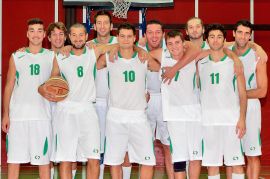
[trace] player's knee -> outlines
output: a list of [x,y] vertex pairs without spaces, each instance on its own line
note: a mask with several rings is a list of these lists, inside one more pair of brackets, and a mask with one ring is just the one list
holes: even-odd
[[186,170],[186,161],[182,161],[184,162],[176,162],[172,165],[174,165],[174,172],[185,172]]

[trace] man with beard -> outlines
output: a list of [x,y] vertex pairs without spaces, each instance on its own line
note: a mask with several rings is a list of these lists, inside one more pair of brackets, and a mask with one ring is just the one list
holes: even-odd
[[[72,174],[71,171],[71,162],[75,162],[78,158],[76,157],[88,159],[87,166],[87,178],[92,178],[97,179],[99,175],[100,142],[100,136],[99,123],[96,112],[93,105],[95,101],[96,95],[95,84],[94,80],[96,72],[96,59],[109,48],[102,48],[105,46],[89,50],[85,45],[88,35],[85,28],[82,24],[75,24],[70,27],[69,37],[72,44],[72,48],[68,57],[58,54],[56,57],[51,75],[56,77],[60,75],[68,81],[69,85],[69,94],[66,99],[58,103],[55,111],[54,136],[54,144],[52,156],[52,161],[60,161],[60,177],[64,179],[70,179]],[[44,90],[45,89],[41,86],[39,91],[44,97],[50,101],[55,101],[54,96]],[[78,153],[81,156],[77,156]]]
[[267,66],[265,61],[261,59],[257,60],[255,52],[253,49],[249,48],[248,43],[251,37],[253,26],[249,21],[245,20],[241,20],[237,22],[233,31],[233,35],[235,38],[235,42],[232,49],[239,57],[243,64],[244,68],[244,73],[246,80],[246,84],[248,103],[247,107],[246,122],[246,134],[243,139],[243,147],[245,154],[247,157],[247,177],[250,179],[255,179],[259,178],[260,170],[260,165],[261,145],[260,133],[261,129],[261,108],[259,98],[265,98],[267,91]]

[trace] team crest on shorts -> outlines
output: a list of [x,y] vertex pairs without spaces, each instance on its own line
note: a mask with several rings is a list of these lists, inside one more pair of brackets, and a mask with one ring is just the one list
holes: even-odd
[[150,160],[150,158],[151,157],[147,156],[146,155],[145,160]]
[[99,150],[97,149],[93,149],[93,153],[99,153]]
[[234,156],[233,158],[234,162],[235,160],[239,160],[239,157],[238,156]]

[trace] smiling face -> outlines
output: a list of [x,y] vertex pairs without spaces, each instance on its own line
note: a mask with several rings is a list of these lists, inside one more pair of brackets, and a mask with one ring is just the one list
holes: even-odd
[[31,24],[33,25],[29,25],[28,28],[27,32],[27,36],[29,40],[29,44],[37,46],[38,45],[42,45],[42,42],[45,37],[45,33],[44,26],[41,24]]
[[71,27],[69,36],[71,43],[73,47],[73,48],[77,49],[81,49],[84,48],[86,42],[88,38],[88,34],[86,33],[85,28],[81,27]]
[[117,38],[120,48],[126,49],[131,48],[133,48],[133,45],[136,39],[136,38],[135,34],[134,34],[132,29],[120,29]]
[[159,48],[160,47],[162,43],[163,33],[162,26],[159,24],[150,24],[148,25],[147,26],[146,32],[145,36],[147,40],[148,44],[151,49]]
[[51,32],[49,37],[48,35],[48,38],[51,43],[51,47],[53,48],[55,48],[59,49],[63,47],[66,40],[66,36],[63,30],[59,29],[55,27]]
[[251,28],[241,25],[240,24],[234,32],[233,30],[233,35],[235,38],[235,42],[238,47],[240,47],[245,48],[247,46],[249,39],[250,41],[251,35]]
[[167,37],[166,42],[167,48],[172,56],[178,56],[182,54],[183,52],[183,42],[180,36],[178,35],[174,37]]

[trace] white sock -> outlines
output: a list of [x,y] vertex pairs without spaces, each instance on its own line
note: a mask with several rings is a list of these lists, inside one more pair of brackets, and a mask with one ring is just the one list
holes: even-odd
[[208,179],[220,179],[220,174],[213,176],[208,176]]
[[100,170],[99,179],[103,179],[104,175],[104,166],[105,168],[104,164],[101,164],[100,166]]
[[76,172],[76,168],[75,170],[72,170],[72,179],[75,179]]
[[232,179],[244,179],[245,178],[245,174],[240,174],[232,173]]
[[131,174],[132,166],[128,166],[130,167],[122,167],[123,173],[123,179],[130,179]]
[[54,167],[50,169],[51,174],[50,175],[51,177],[49,178],[54,179]]

